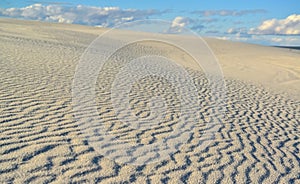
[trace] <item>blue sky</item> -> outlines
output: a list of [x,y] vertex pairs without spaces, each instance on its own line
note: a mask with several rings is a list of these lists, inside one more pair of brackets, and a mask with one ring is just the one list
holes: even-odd
[[0,0],[0,16],[5,17],[56,22],[83,24],[94,26],[112,27],[116,25],[135,20],[152,19],[161,19],[170,21],[170,33],[178,33],[182,30],[181,27],[188,27],[202,36],[209,36],[232,40],[269,45],[300,45],[300,9],[299,0],[291,0],[287,1],[281,0],[238,0],[218,0],[204,1],[198,0],[174,1],[168,0],[162,1],[154,0],[150,1],[142,0],[89,0],[85,1],[73,0],[56,1],[46,0],[44,1]]

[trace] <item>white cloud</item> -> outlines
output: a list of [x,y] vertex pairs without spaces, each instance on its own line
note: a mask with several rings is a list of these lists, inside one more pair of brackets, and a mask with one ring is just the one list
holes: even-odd
[[179,33],[183,32],[185,27],[189,25],[189,24],[193,21],[189,18],[184,17],[178,16],[174,18],[170,26],[168,31],[166,32],[171,33]]
[[230,38],[225,36],[218,36],[213,38],[224,40],[230,40]]
[[236,34],[228,34],[225,36],[220,36],[215,38],[226,40],[236,41],[241,42],[245,42],[259,44],[277,46],[299,46],[300,44],[300,38],[299,36],[291,35],[277,35],[279,36],[273,35],[249,35],[249,34],[245,36],[246,35]]
[[283,41],[283,38],[282,38],[275,37],[270,40],[273,42],[279,43]]
[[247,28],[242,27],[240,28],[231,28],[227,30],[226,34],[234,35],[236,38],[241,39],[243,40],[247,38],[251,38],[252,35],[247,33]]
[[249,32],[249,34],[263,34],[268,35],[266,34],[273,35],[279,34],[288,35],[299,35],[300,33],[300,15],[294,14],[293,14],[284,19],[273,19],[264,21],[261,25],[256,28],[251,28]]
[[239,32],[240,31],[234,28],[231,28],[227,30],[227,33],[230,34],[235,34]]
[[189,19],[188,18],[177,16],[179,17],[175,17],[173,21],[172,22],[171,28],[172,27],[182,27],[186,26],[189,22]]
[[300,44],[300,38],[298,37],[274,37],[269,41],[273,44],[271,45],[287,46],[299,46]]
[[67,23],[74,23],[90,25],[96,25],[105,27],[112,26],[122,23],[135,20],[147,19],[149,16],[162,14],[162,12],[154,10],[145,10],[125,9],[121,9],[118,7],[96,7],[79,5],[74,7],[63,6],[59,5],[50,5],[34,4],[29,6],[21,8],[16,8],[0,9],[0,16],[29,19],[32,20],[39,20],[56,22]]

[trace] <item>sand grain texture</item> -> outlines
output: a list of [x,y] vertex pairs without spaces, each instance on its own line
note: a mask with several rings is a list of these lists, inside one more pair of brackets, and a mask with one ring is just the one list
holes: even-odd
[[[181,64],[185,66],[192,77],[199,96],[199,116],[203,116],[200,122],[195,123],[191,137],[185,145],[185,149],[177,151],[169,158],[157,163],[139,166],[117,163],[99,154],[84,138],[84,134],[73,115],[72,98],[72,82],[76,67],[84,51],[103,29],[74,25],[42,23],[29,21],[19,21],[11,19],[0,19],[0,163],[0,183],[135,183],[286,183],[300,183],[299,135],[300,101],[299,97],[300,91],[300,54],[286,49],[274,48],[210,39],[206,39],[218,58],[224,74],[227,89],[226,100],[222,106],[225,112],[222,122],[208,148],[202,150],[200,138],[203,132],[213,127],[204,125],[209,122],[209,116],[211,109],[209,83],[201,71],[189,68],[193,66],[183,59]],[[172,127],[176,121],[176,117],[166,116],[170,118],[156,130],[136,131],[124,126],[115,118],[112,105],[109,101],[111,96],[108,89],[117,71],[114,65],[107,65],[106,73],[98,76],[97,101],[99,105],[99,117],[107,124],[111,124],[111,132],[119,135],[121,139],[139,141],[145,144],[155,141],[165,134],[172,133]],[[166,88],[164,80],[149,77],[132,87],[131,95],[132,99],[130,104],[137,116],[147,117],[149,113],[148,102],[145,97],[161,92],[162,96],[176,104],[176,98],[169,94],[158,90]],[[167,48],[160,48],[145,44],[137,47],[155,52],[162,52],[171,57],[181,58]]]

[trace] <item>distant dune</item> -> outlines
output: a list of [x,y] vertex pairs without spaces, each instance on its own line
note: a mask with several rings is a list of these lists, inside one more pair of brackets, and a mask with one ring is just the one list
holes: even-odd
[[[221,122],[218,127],[211,119],[214,110],[210,100],[214,97],[210,90],[210,84],[200,67],[196,65],[186,53],[181,53],[171,48],[149,43],[133,45],[127,52],[120,53],[129,58],[133,52],[147,51],[151,53],[159,53],[176,61],[187,70],[195,86],[198,104],[195,108],[195,122],[190,131],[190,136],[180,149],[161,161],[143,165],[135,165],[119,163],[101,154],[85,137],[89,136],[74,116],[76,109],[72,103],[72,84],[77,65],[86,49],[95,38],[108,29],[83,26],[8,19],[0,19],[0,157],[0,183],[164,183],[300,183],[300,159],[299,155],[300,143],[299,139],[300,133],[300,53],[287,49],[205,38],[207,43],[219,61],[223,73],[226,86],[226,95],[219,108],[225,113],[217,117]],[[123,124],[116,116],[111,101],[112,95],[110,90],[119,69],[118,62],[124,62],[122,57],[112,57],[111,62],[105,65],[106,69],[97,79],[96,98],[98,117],[91,121],[100,120],[108,129],[108,134],[117,136],[120,144],[147,145],[153,144],[171,134],[178,123],[178,111],[179,103],[167,81],[154,76],[144,79],[131,87],[129,104],[136,116],[142,118],[151,117],[150,107],[157,108],[162,105],[159,100],[152,106],[148,100],[158,93],[172,105],[171,110],[165,112],[164,122],[142,130],[132,128]],[[146,33],[138,33],[120,30],[118,34],[128,37]],[[117,145],[110,144],[103,148],[112,152],[116,151]],[[213,130],[213,139],[203,139],[202,135]],[[190,39],[182,36],[169,35],[170,39]],[[202,145],[209,140],[209,146],[202,150]],[[174,80],[179,80],[174,69]],[[128,79],[133,76],[129,73],[125,73]],[[158,39],[167,35],[157,35]],[[116,95],[117,101],[123,101]],[[140,154],[148,155],[151,151]],[[191,44],[196,41],[191,38]],[[122,78],[126,84],[127,78]],[[130,114],[121,114],[122,117]]]

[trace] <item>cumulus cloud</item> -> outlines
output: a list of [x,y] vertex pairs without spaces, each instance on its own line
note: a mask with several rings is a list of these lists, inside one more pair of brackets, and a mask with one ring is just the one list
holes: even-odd
[[118,7],[96,7],[79,5],[74,7],[69,7],[58,5],[50,5],[34,4],[29,6],[21,8],[14,8],[0,9],[0,16],[10,17],[15,18],[21,18],[33,20],[39,20],[55,22],[68,23],[73,23],[91,25],[95,25],[99,26],[108,27],[118,24],[131,21],[145,19],[149,17],[149,16],[162,14],[163,12],[155,10],[147,10],[125,9],[121,9]]
[[175,33],[180,33],[184,31],[184,27],[188,26],[191,22],[193,22],[190,18],[178,16],[174,18],[170,26],[168,31],[166,32],[174,34]]
[[228,29],[226,33],[229,34],[249,34],[247,32],[247,28],[243,27],[239,27],[241,28],[232,28]]
[[276,46],[296,46],[298,47],[300,43],[300,38],[299,36],[289,35],[250,35],[244,36],[240,34],[228,34],[225,36],[220,36],[215,38],[226,40],[228,40],[242,42],[248,42],[256,44],[260,44]]
[[285,46],[299,46],[300,40],[300,38],[298,37],[274,37],[271,39],[271,43],[274,45]]
[[298,47],[300,43],[300,38],[299,36],[291,35],[252,35],[253,40],[256,40],[258,42],[262,42],[269,45],[278,46],[296,46]]
[[230,34],[236,34],[240,31],[239,30],[234,28],[231,28],[227,30],[227,33]]
[[300,35],[300,15],[294,14],[293,14],[284,19],[273,19],[264,21],[261,25],[256,28],[251,28],[249,32],[249,34],[258,34],[275,35],[279,34],[286,35]]
[[267,12],[266,10],[260,9],[254,9],[252,10],[239,10],[241,11],[233,10],[212,10],[198,11],[194,11],[191,13],[196,14],[203,16],[240,16],[254,14],[262,14]]
[[166,32],[167,33],[173,34],[184,33],[188,33],[188,28],[194,31],[198,32],[202,31],[205,27],[202,23],[207,23],[207,22],[196,19],[192,19],[187,17],[185,17],[178,16],[173,19],[169,28]]

